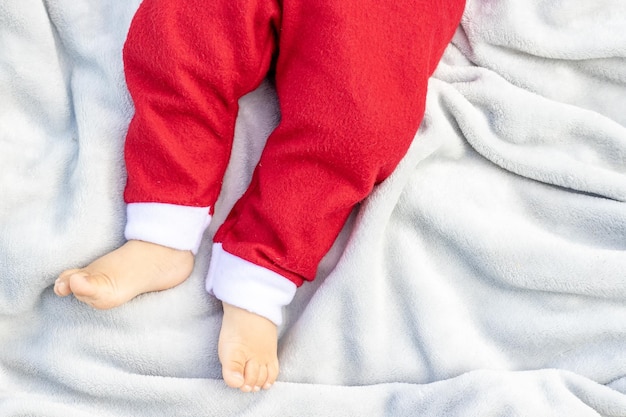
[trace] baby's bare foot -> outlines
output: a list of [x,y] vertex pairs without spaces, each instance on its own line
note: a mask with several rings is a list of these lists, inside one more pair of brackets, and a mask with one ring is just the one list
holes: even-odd
[[277,378],[279,371],[279,367],[277,355],[277,328],[275,324],[263,317],[223,302],[224,314],[219,340],[218,351],[220,361],[222,365],[222,372],[225,383],[232,388],[238,388],[245,392],[257,391],[270,388]]
[[103,256],[84,268],[64,271],[55,282],[54,291],[58,296],[66,296],[72,294],[79,300],[99,309],[109,309],[120,305],[143,293],[168,289],[182,283],[190,274],[193,268],[194,258],[190,251],[182,251],[142,241],[131,240],[119,248]]

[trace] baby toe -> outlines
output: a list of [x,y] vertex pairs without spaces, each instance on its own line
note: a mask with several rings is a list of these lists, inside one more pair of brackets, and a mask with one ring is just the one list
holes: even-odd
[[244,378],[244,384],[241,390],[245,392],[252,392],[257,385],[257,382],[259,378],[260,372],[260,366],[257,361],[251,360],[246,363]]
[[67,281],[68,280],[57,279],[57,280],[54,285],[54,292],[57,296],[64,297],[70,294],[71,290]]
[[253,391],[257,392],[261,390],[266,384],[268,376],[268,370],[266,365],[264,365],[259,367],[259,373],[255,385],[254,383]]

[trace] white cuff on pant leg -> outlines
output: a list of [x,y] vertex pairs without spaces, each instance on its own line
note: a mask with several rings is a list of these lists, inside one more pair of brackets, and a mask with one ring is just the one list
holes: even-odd
[[282,308],[291,302],[295,294],[297,286],[288,279],[277,273],[231,254],[225,251],[220,243],[214,243],[206,283],[206,290],[222,301],[264,317],[268,319],[278,326],[282,323]]
[[185,206],[162,203],[128,203],[127,208],[127,216],[125,234],[126,240],[140,240],[165,246],[180,250],[191,250],[195,255],[200,247],[203,234],[210,222],[209,207],[197,207]]

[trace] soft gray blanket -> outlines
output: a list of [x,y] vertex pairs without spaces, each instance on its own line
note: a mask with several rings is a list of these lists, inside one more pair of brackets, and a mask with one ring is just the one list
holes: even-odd
[[[224,387],[215,348],[221,314],[220,305],[203,291],[203,279],[210,260],[208,232],[192,278],[175,289],[144,295],[112,311],[96,311],[72,298],[56,298],[50,288],[60,270],[84,264],[122,243],[123,137],[133,109],[124,86],[120,51],[138,0],[4,0],[0,2],[0,416],[76,417],[81,416],[503,416],[626,416],[626,3],[622,0],[470,0],[461,26],[430,84],[427,114],[413,146],[393,176],[359,207],[321,267],[318,281],[302,288],[287,312],[280,340],[281,377],[270,391],[248,395]],[[271,89],[264,86],[243,100],[232,164],[216,218],[221,219],[244,188],[265,136],[275,123],[276,107]]]

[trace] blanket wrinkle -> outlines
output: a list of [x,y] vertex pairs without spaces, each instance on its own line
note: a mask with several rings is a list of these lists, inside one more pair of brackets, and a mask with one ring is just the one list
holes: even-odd
[[[623,102],[626,92],[624,80],[626,76],[626,37],[623,31],[618,29],[623,23],[623,15],[626,11],[626,5],[618,0],[608,0],[589,6],[594,14],[587,14],[586,5],[579,4],[564,6],[558,2],[551,3],[544,1],[526,5],[514,5],[510,2],[492,2],[474,1],[468,2],[461,32],[457,34],[454,42],[473,63],[496,72],[513,84],[551,99],[586,108],[607,116],[626,127],[626,117],[617,102]],[[481,13],[481,20],[468,19],[477,13]]]
[[478,415],[563,417],[626,416],[626,102],[626,4],[621,0],[524,0],[469,0],[460,27],[429,84],[425,118],[407,155],[390,178],[360,204],[322,264],[316,282],[303,286],[287,310],[278,345],[282,375],[270,391],[247,396],[223,384],[216,346],[221,317],[221,305],[203,291],[212,234],[246,188],[268,135],[281,118],[275,93],[268,81],[241,100],[232,156],[210,230],[205,235],[191,278],[172,290],[143,295],[112,311],[96,311],[70,297],[59,299],[50,288],[59,271],[86,263],[121,243],[124,218],[122,191],[125,181],[122,149],[126,129],[133,110],[124,82],[121,49],[139,0],[7,0],[0,2],[0,350],[0,415],[9,417],[160,416],[460,416]]

